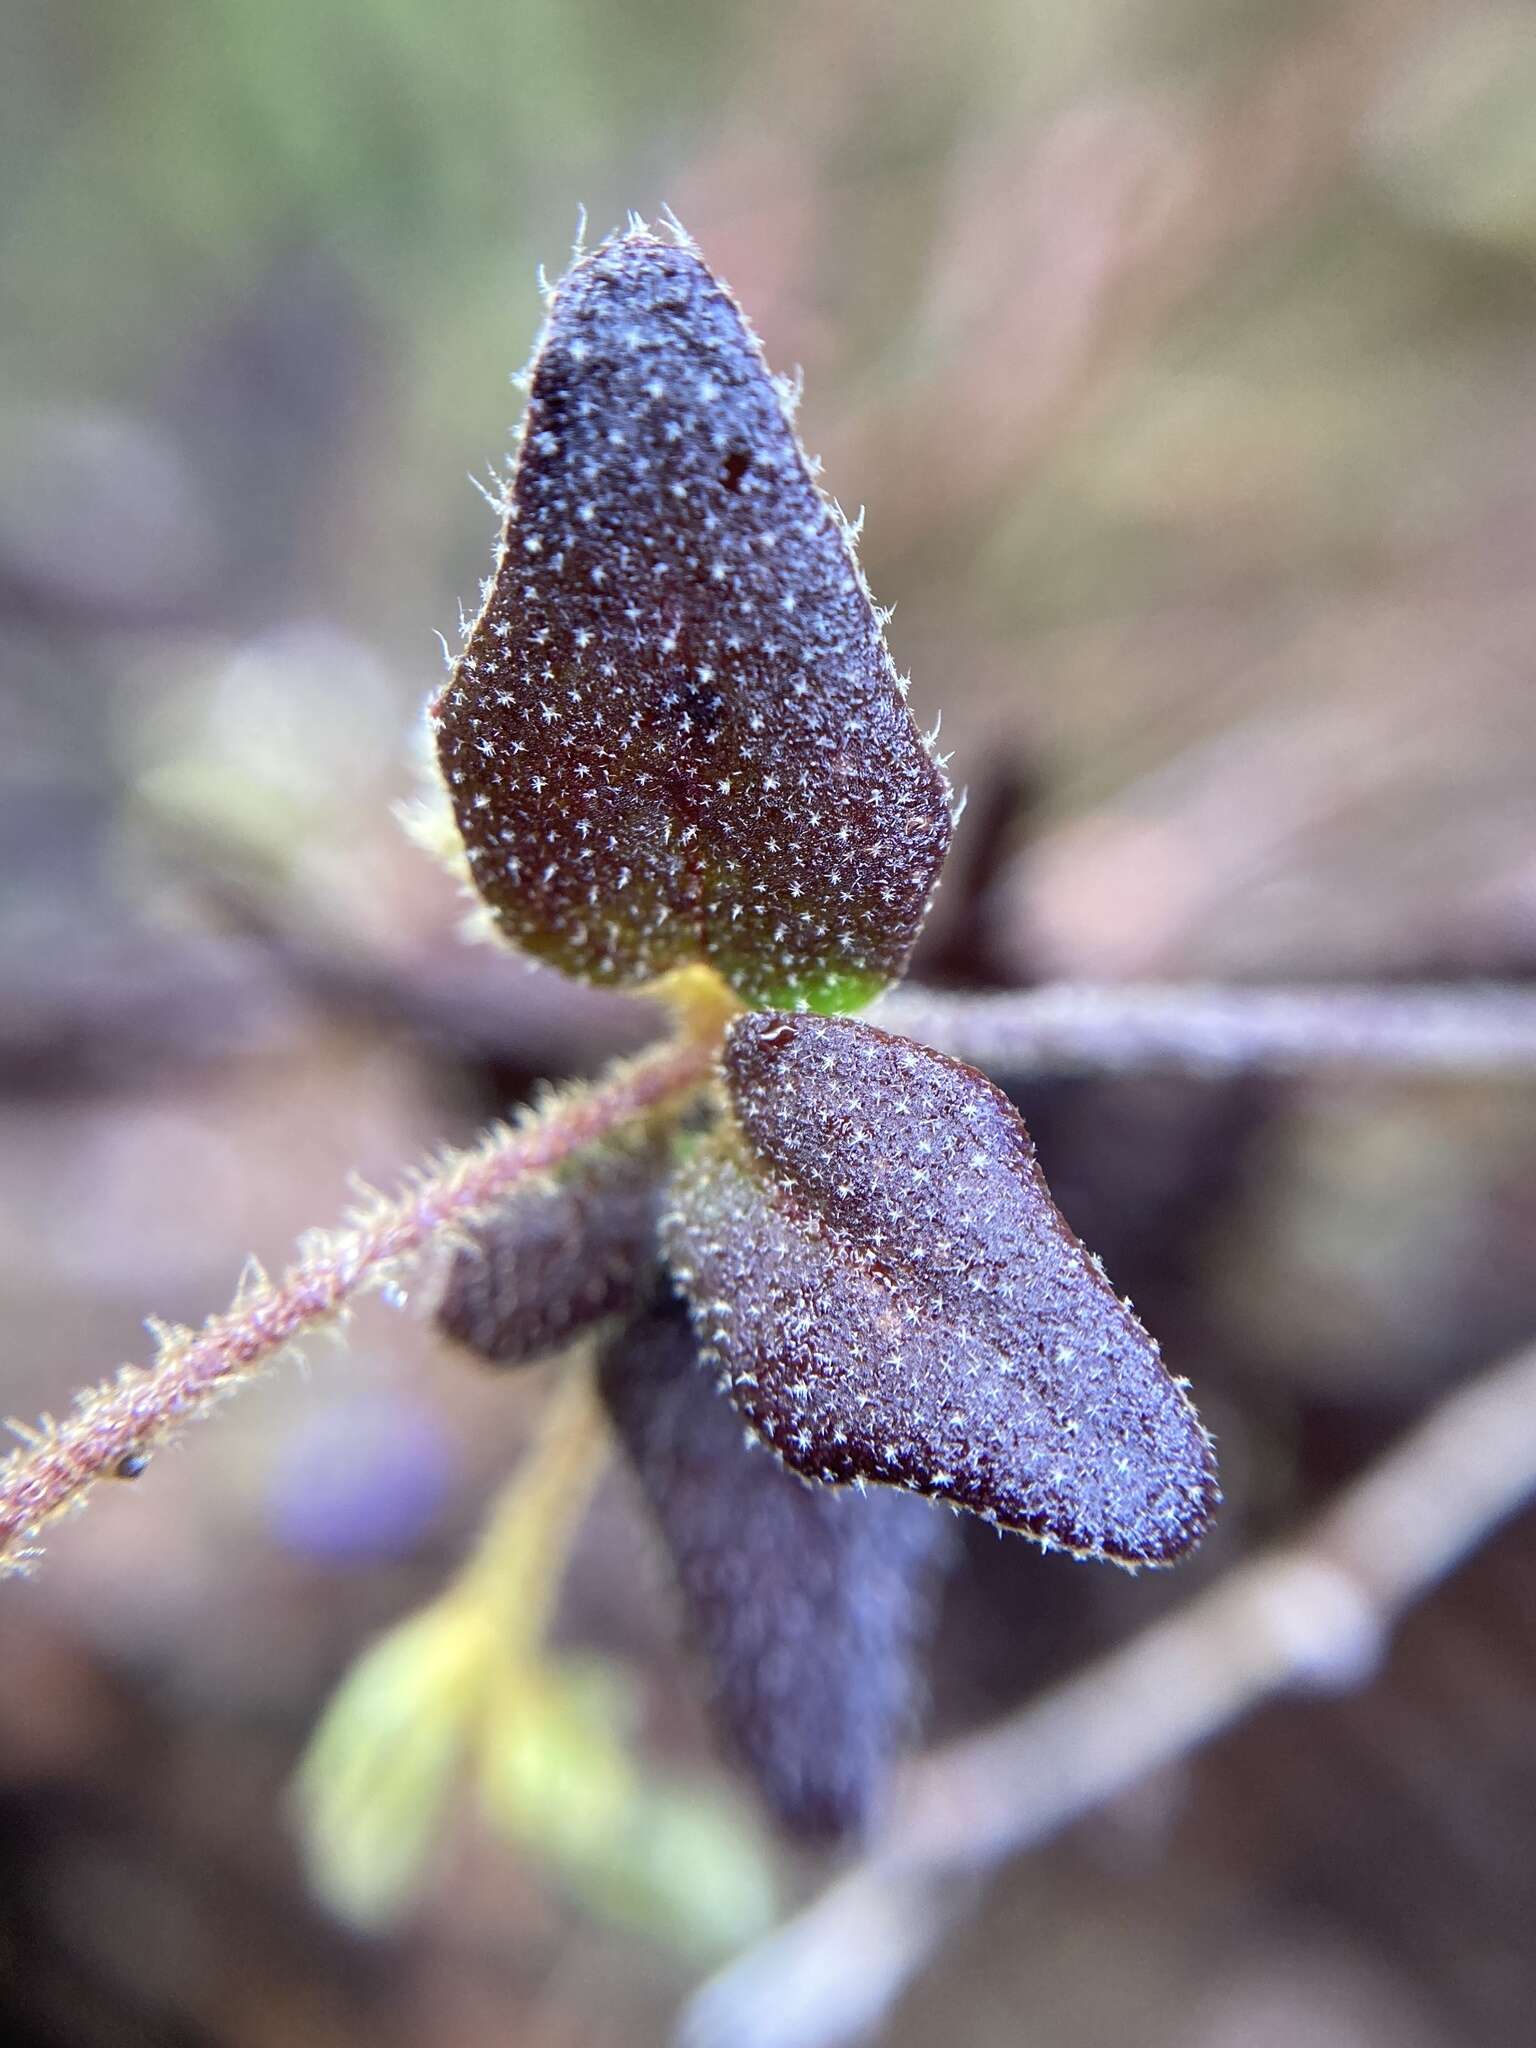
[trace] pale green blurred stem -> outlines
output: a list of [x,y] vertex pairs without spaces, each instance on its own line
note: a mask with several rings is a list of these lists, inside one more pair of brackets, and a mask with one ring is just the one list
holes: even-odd
[[565,1367],[540,1416],[535,1441],[496,1502],[478,1548],[450,1598],[465,1597],[502,1618],[505,1653],[513,1663],[535,1659],[552,1617],[567,1559],[606,1458],[608,1435],[596,1397],[590,1361]]

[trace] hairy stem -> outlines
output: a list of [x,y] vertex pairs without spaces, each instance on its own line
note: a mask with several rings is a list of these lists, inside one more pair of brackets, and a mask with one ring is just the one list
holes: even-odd
[[1250,987],[1156,984],[1093,987],[1063,983],[1017,993],[954,995],[913,988],[894,992],[872,1008],[870,1021],[1001,1075],[1088,1074],[1157,1070],[1220,1074],[1249,1070],[1287,1071],[1334,1065],[1433,1072],[1536,1072],[1536,989],[1519,985]]
[[46,1416],[35,1428],[12,1424],[24,1443],[0,1465],[0,1574],[26,1567],[44,1525],[77,1504],[97,1478],[135,1475],[147,1455],[288,1346],[345,1315],[356,1297],[394,1277],[442,1235],[480,1219],[524,1179],[556,1167],[576,1153],[640,1119],[676,1108],[707,1078],[715,1046],[707,1033],[690,1030],[610,1072],[596,1084],[563,1091],[513,1125],[494,1127],[471,1148],[436,1159],[391,1197],[377,1197],[336,1231],[314,1233],[301,1243],[299,1258],[274,1282],[253,1265],[247,1269],[231,1308],[208,1319],[200,1328],[157,1328],[157,1355],[151,1366],[123,1365],[112,1378],[79,1393],[62,1422]]

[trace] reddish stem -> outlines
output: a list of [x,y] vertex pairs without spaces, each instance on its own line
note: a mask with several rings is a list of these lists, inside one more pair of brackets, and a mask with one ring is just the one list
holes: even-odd
[[471,1148],[442,1159],[335,1233],[318,1233],[277,1282],[251,1268],[230,1309],[210,1317],[199,1330],[162,1330],[153,1366],[123,1365],[113,1378],[78,1393],[63,1422],[46,1417],[33,1430],[15,1426],[26,1441],[0,1465],[0,1574],[26,1567],[43,1526],[78,1503],[94,1480],[124,1471],[124,1460],[139,1460],[286,1346],[346,1312],[357,1295],[382,1282],[444,1234],[493,1209],[521,1180],[557,1166],[584,1148],[693,1092],[709,1074],[713,1045],[692,1032],[616,1067],[597,1084],[563,1092],[514,1126],[495,1127]]

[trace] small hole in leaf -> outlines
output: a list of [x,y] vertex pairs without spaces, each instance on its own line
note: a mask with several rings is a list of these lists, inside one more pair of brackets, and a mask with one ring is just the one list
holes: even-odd
[[725,700],[719,692],[694,682],[684,684],[680,693],[679,709],[689,720],[701,746],[714,745],[725,725]]
[[722,462],[721,479],[727,490],[739,492],[741,481],[751,464],[751,454],[747,448],[739,444],[730,449]]

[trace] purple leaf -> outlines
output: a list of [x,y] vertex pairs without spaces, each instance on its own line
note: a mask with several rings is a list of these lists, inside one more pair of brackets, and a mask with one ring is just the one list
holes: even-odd
[[634,230],[580,259],[555,291],[536,357],[495,579],[453,677],[431,707],[439,758],[477,888],[506,936],[567,972],[599,983],[636,984],[693,961],[709,961],[750,1005],[834,1010],[859,1007],[905,968],[952,831],[947,782],[915,730],[844,526],[813,481],[781,393],[736,305],[693,250]]
[[659,1180],[664,1170],[665,1150],[652,1144],[632,1150],[616,1147],[594,1151],[555,1177],[526,1188],[471,1233],[471,1243],[454,1254],[435,1315],[442,1333],[499,1366],[532,1362],[565,1345],[587,1325],[603,1317],[634,1312],[648,1301],[655,1287]]
[[741,1412],[789,1465],[813,1478],[911,1487],[1068,1550],[1130,1564],[1171,1562],[1197,1538],[1218,1499],[1211,1443],[1157,1347],[1055,1209],[1022,1120],[998,1088],[961,1063],[852,1019],[750,1015],[731,1026],[723,1059],[730,1114],[680,1169],[661,1237],[670,1267],[689,1298],[706,1353]]
[[713,1675],[717,1716],[726,1737],[782,1822],[804,1836],[827,1838],[857,1829],[869,1819],[916,1713],[916,1649],[929,1621],[936,1570],[947,1532],[943,1520],[921,1503],[888,1496],[867,1499],[803,1483],[753,1442],[699,1360],[685,1308],[674,1300],[612,1338],[601,1359],[599,1384],[606,1407],[667,1549],[694,1635]]

